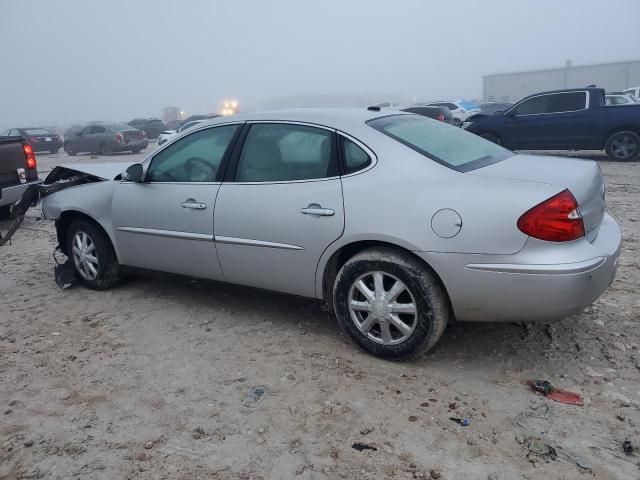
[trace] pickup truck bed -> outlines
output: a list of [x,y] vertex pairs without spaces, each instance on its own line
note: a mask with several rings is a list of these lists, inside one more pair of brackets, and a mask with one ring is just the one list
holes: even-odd
[[25,191],[30,184],[38,182],[38,175],[35,155],[32,151],[30,146],[20,137],[0,137],[0,219],[7,218],[10,213],[10,209],[11,205],[19,201]]

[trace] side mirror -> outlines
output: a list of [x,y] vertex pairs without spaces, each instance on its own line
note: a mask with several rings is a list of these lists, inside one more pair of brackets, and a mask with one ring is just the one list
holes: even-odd
[[124,181],[133,182],[141,182],[143,178],[143,166],[139,162],[128,167],[122,176]]

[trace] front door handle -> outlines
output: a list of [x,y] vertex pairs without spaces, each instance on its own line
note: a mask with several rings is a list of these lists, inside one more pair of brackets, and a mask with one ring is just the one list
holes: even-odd
[[307,207],[301,209],[301,213],[307,215],[328,216],[332,216],[336,213],[333,209],[323,208],[317,204],[311,204]]
[[181,206],[184,208],[199,210],[203,210],[206,209],[206,204],[201,202],[198,202],[194,199],[190,198],[181,203]]

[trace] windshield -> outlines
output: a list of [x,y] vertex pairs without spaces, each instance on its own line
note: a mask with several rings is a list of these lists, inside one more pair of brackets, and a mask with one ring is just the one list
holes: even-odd
[[25,129],[25,132],[30,135],[50,135],[48,136],[54,135],[54,134],[47,130],[43,129]]
[[501,161],[514,155],[511,151],[457,127],[416,115],[393,115],[370,120],[367,124],[383,133],[439,163],[455,170],[465,172]]

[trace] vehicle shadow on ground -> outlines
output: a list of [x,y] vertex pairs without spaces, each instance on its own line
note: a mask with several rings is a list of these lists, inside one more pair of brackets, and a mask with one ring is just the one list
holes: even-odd
[[[343,356],[363,356],[367,359],[367,354],[342,332],[333,313],[329,312],[323,302],[309,299],[224,283],[178,278],[155,278],[132,276],[122,288],[144,290],[143,296],[166,296],[186,309],[212,310],[233,316],[235,323],[243,322],[248,327],[263,320],[267,316],[282,329],[303,329],[309,341],[313,342],[313,335],[331,343],[331,347],[341,349],[336,354]],[[423,358],[412,362],[413,366],[429,368],[439,364],[456,364],[472,369],[478,367],[478,359],[482,360],[482,369],[497,366],[518,369],[529,368],[534,364],[552,369],[556,359],[564,353],[576,351],[574,333],[575,316],[552,324],[539,323],[535,324],[484,322],[451,322],[437,345]],[[337,347],[331,340],[334,337]]]

